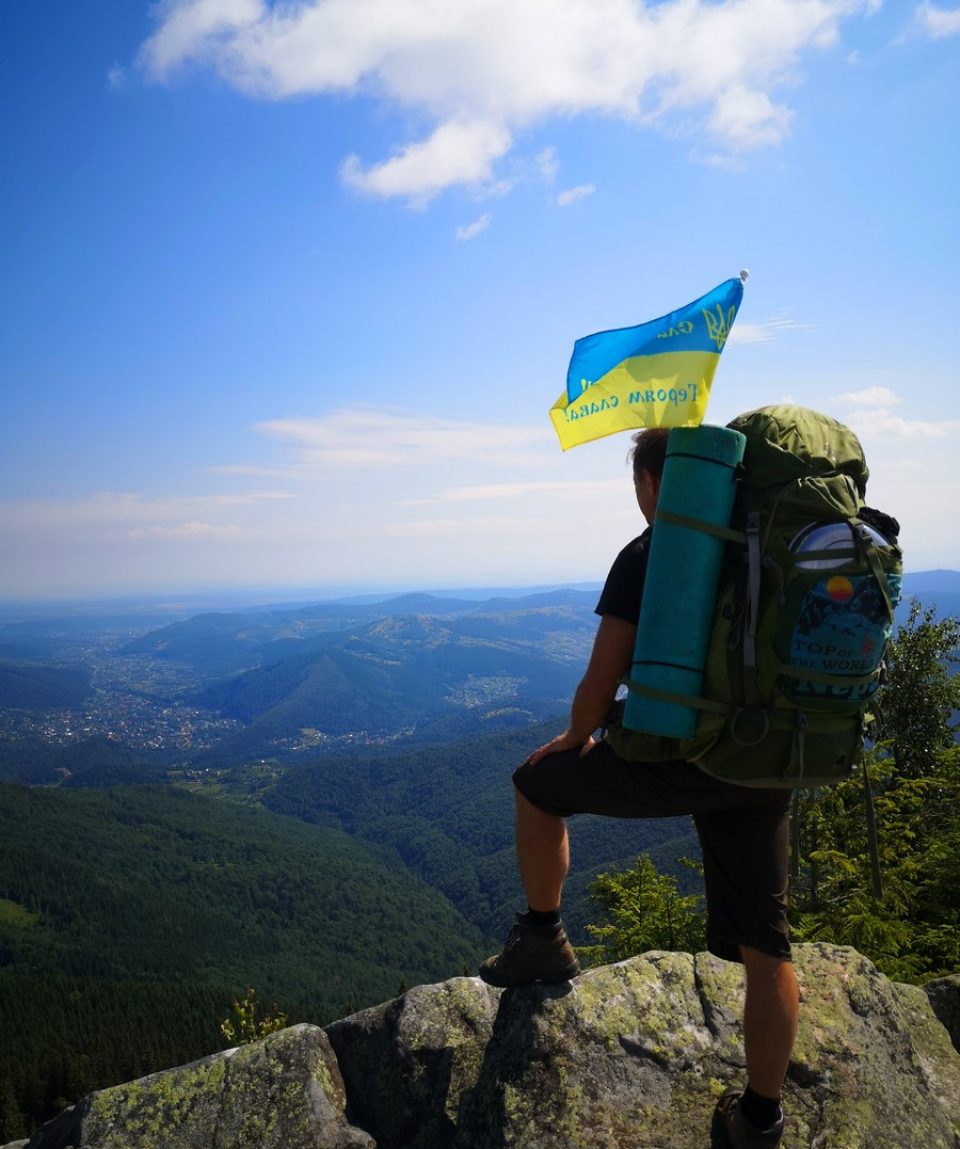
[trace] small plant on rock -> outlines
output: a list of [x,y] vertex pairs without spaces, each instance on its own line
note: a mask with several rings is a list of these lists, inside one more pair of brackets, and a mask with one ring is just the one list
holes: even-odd
[[262,1007],[253,988],[247,987],[243,999],[234,999],[231,1003],[231,1017],[225,1018],[220,1024],[221,1035],[232,1046],[248,1044],[286,1027],[287,1019],[285,1014],[277,1011],[276,1005],[259,1017]]

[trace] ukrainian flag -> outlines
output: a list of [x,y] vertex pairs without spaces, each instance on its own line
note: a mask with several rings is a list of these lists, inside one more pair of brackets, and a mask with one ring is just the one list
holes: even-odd
[[713,376],[742,299],[744,274],[729,280],[686,306],[645,324],[591,335],[577,340],[567,373],[567,390],[549,411],[563,450],[623,430],[655,426],[678,427],[699,425],[703,420]]

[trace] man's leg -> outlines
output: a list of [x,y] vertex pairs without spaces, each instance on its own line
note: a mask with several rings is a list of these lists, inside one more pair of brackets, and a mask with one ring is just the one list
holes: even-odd
[[747,1072],[747,1089],[732,1085],[717,1102],[711,1129],[711,1143],[714,1149],[773,1149],[781,1143],[784,1122],[780,1096],[797,1030],[798,988],[790,958],[786,913],[787,903],[790,792],[755,791],[739,799],[737,809],[695,816],[702,843],[708,910],[708,943],[712,952],[729,960],[741,959],[746,973],[746,997],[743,1022]]
[[565,818],[541,810],[516,790],[517,819],[516,832],[517,860],[531,913],[519,914],[502,952],[487,959],[480,967],[480,977],[489,984],[502,987],[521,985],[539,981],[555,983],[566,981],[579,974],[579,963],[560,921],[559,912],[564,881],[569,865],[569,849]]
[[526,799],[519,790],[515,790],[517,818],[516,823],[516,846],[517,860],[529,907],[538,912],[558,911],[561,903],[563,884],[569,868],[569,844],[565,819],[541,810]]
[[744,1038],[748,1083],[754,1092],[766,1098],[778,1098],[784,1081],[797,1031],[799,1004],[798,986],[792,963],[787,959],[771,955],[742,945],[740,950],[746,973],[746,997],[744,1013]]

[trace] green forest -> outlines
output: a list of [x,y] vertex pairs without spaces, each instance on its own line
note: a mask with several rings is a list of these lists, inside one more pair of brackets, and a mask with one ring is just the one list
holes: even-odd
[[325,1022],[397,993],[402,987],[461,974],[483,956],[482,936],[441,895],[398,864],[390,850],[354,840],[344,833],[165,786],[70,791],[2,785],[0,800],[0,1141],[13,1139],[91,1089],[193,1059],[223,1047],[218,1025],[248,984],[295,1021]]

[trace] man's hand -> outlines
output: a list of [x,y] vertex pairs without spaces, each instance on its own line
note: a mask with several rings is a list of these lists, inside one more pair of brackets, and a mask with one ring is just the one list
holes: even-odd
[[547,743],[538,748],[529,756],[528,760],[531,764],[535,764],[548,755],[573,749],[580,748],[580,755],[584,756],[595,743],[594,739],[591,734],[585,742],[581,736],[577,735],[568,729]]
[[548,755],[579,748],[582,756],[594,745],[593,732],[604,723],[616,693],[619,680],[629,670],[636,637],[636,627],[614,616],[607,615],[602,617],[595,640],[588,668],[576,691],[572,707],[570,723],[567,730],[533,752],[527,760],[534,765]]

